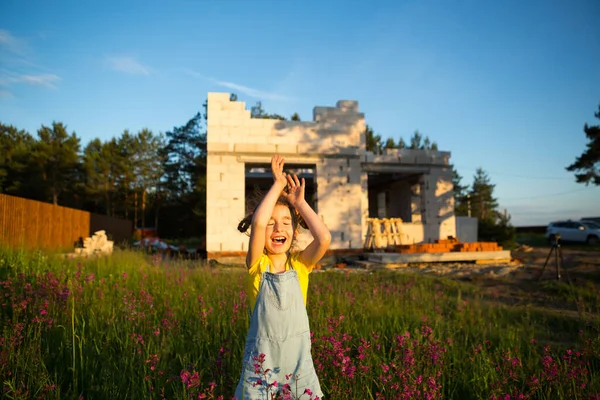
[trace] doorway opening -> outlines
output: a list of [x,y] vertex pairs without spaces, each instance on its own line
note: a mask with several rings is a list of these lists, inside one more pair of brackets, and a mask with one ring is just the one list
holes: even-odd
[[425,206],[420,185],[422,173],[390,172],[368,172],[368,186],[369,218],[400,218],[404,222],[408,223],[415,222],[422,222],[421,217],[424,212]]

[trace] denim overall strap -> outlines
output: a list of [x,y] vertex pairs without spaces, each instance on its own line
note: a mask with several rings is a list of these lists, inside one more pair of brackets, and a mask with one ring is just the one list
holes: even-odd
[[[286,383],[290,385],[293,393],[304,393],[305,389],[310,389],[313,395],[323,397],[312,359],[310,329],[308,317],[296,270],[290,266],[290,270],[279,274],[271,273],[269,265],[262,276],[255,307],[253,311],[247,336],[243,360],[242,373],[235,394],[236,400],[266,399],[281,390]],[[277,388],[267,388],[266,384],[257,384],[259,379],[268,384],[278,381]],[[264,353],[264,362],[259,368],[255,366],[258,362],[255,358]],[[292,375],[288,380],[285,375]],[[271,370],[265,375],[265,370]]]

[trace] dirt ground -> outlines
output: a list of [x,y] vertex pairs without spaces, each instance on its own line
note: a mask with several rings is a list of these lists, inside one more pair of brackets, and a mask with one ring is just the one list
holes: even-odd
[[354,258],[339,259],[329,262],[324,270],[333,270],[359,272],[382,269],[394,270],[400,273],[414,273],[443,276],[471,283],[477,286],[487,299],[507,304],[537,307],[564,312],[574,313],[578,311],[577,299],[572,295],[579,296],[581,292],[576,288],[585,288],[585,292],[596,295],[595,303],[600,307],[600,252],[574,249],[561,247],[562,261],[559,257],[560,282],[569,286],[561,286],[557,278],[557,268],[556,251],[548,247],[522,247],[511,252],[512,262],[494,264],[454,263],[424,264],[407,265],[379,264]]
[[[600,283],[600,252],[568,249],[568,247],[561,247],[562,257],[561,270],[561,279],[570,277],[574,281],[591,279]],[[520,274],[516,274],[515,278],[520,279],[528,278],[522,274],[533,274],[537,276],[542,272],[544,264],[548,260],[542,279],[556,279],[557,275],[556,260],[556,251],[551,251],[551,247],[545,248],[532,248],[530,252],[518,251],[513,251],[511,256],[515,259],[520,261],[524,267]],[[547,258],[550,253],[550,259]]]
[[[590,312],[589,305],[595,303],[596,307],[600,306],[600,252],[592,251],[577,250],[566,247],[561,248],[562,262],[559,257],[557,269],[556,251],[551,251],[550,247],[535,247],[526,252],[517,250],[511,253],[515,264],[521,264],[502,280],[485,277],[481,279],[471,279],[474,283],[498,296],[503,302],[518,305],[531,305],[559,311]],[[561,273],[559,281],[569,286],[558,286],[557,272]],[[581,299],[582,294],[589,294],[585,300]]]

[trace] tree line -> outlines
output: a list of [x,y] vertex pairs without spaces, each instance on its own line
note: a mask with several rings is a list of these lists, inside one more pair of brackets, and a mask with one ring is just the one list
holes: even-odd
[[[134,221],[136,226],[156,226],[161,222],[169,233],[199,234],[200,222],[204,212],[204,192],[206,164],[206,133],[201,127],[207,116],[198,113],[184,125],[163,134],[145,128],[135,132],[125,130],[117,137],[106,140],[95,138],[84,145],[75,132],[70,132],[64,123],[56,121],[49,125],[42,125],[37,131],[37,137],[12,125],[0,124],[0,192],[8,194]],[[152,215],[152,222],[146,219]]]
[[[203,103],[203,112],[198,112],[186,123],[162,134],[145,128],[133,133],[126,129],[119,136],[104,140],[95,137],[84,146],[75,132],[70,132],[64,123],[55,121],[50,125],[42,125],[37,131],[37,137],[12,125],[0,124],[0,192],[133,221],[136,227],[159,227],[161,237],[201,237],[205,236],[207,133],[207,102]],[[455,170],[455,193],[457,214],[466,215],[468,196],[473,217],[492,220],[492,216],[499,216],[496,200],[492,197],[493,187],[486,176],[477,177],[468,195],[460,182],[461,178]],[[407,142],[401,137],[396,141],[389,137],[385,142],[368,125],[365,130],[367,150],[380,154],[388,148],[428,149],[437,150],[437,144],[417,131]],[[256,118],[287,120],[283,115],[267,113],[260,101],[251,107],[251,117]],[[299,115],[295,112],[288,120],[300,121]],[[237,95],[231,94],[231,101],[237,100]]]

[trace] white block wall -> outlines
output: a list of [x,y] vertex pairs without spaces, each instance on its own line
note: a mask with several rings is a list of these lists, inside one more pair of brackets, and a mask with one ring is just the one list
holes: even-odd
[[449,164],[450,153],[441,151],[396,149],[377,156],[365,150],[365,120],[355,101],[339,101],[335,107],[314,107],[313,121],[304,122],[252,119],[244,102],[230,102],[228,93],[208,93],[208,123],[207,208],[207,252],[247,252],[248,237],[236,229],[245,212],[245,162],[269,163],[272,154],[282,154],[289,162],[316,165],[317,211],[333,234],[331,249],[362,248],[367,235],[368,201],[368,185],[367,174],[362,168],[363,163],[379,163],[393,166],[401,170],[403,166],[430,165],[430,174],[422,176],[421,183],[412,188],[415,194],[409,199],[412,211],[412,238],[419,242],[456,235],[456,223],[453,211],[451,172]]

